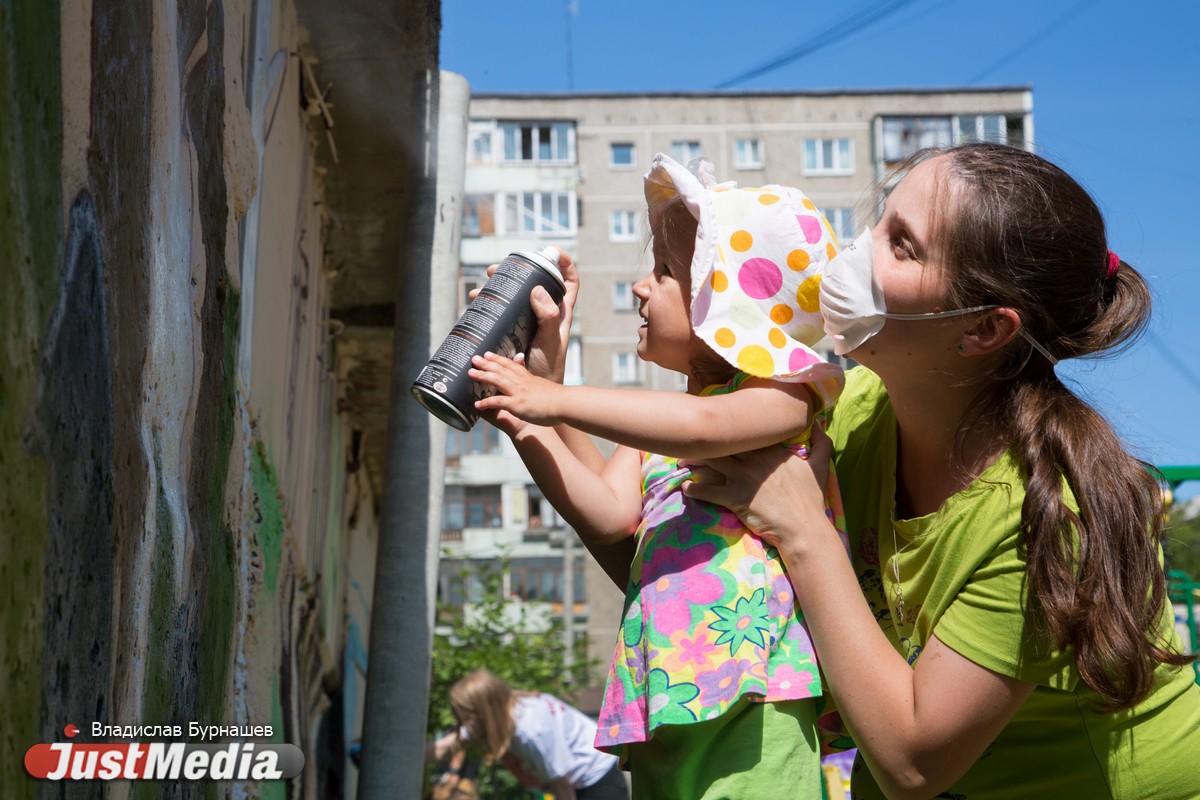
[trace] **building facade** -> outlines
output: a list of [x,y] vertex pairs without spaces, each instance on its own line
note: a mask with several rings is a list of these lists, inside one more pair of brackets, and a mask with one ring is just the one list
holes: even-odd
[[[638,304],[631,287],[651,266],[642,178],[656,152],[667,153],[683,164],[702,154],[715,164],[717,179],[745,186],[779,183],[800,187],[824,213],[843,243],[874,222],[874,190],[890,167],[923,146],[985,139],[1031,148],[1033,140],[1032,93],[1028,86],[980,89],[746,93],[567,94],[475,95],[471,98],[461,249],[460,302],[485,279],[485,268],[510,252],[555,244],[575,257],[581,281],[568,362],[568,383],[683,391],[685,378],[637,359]],[[494,429],[479,426],[469,434],[450,434],[443,527],[444,563],[493,558],[503,546],[517,565],[537,561],[547,592],[530,594],[524,566],[514,571],[512,595],[561,605],[562,585],[570,584],[575,595],[573,626],[589,638],[589,657],[598,661],[596,680],[601,683],[621,610],[622,595],[587,556],[562,555],[563,542],[574,543],[538,492],[510,446]],[[451,590],[450,570],[444,564],[440,590],[444,601],[461,602],[466,598]]]

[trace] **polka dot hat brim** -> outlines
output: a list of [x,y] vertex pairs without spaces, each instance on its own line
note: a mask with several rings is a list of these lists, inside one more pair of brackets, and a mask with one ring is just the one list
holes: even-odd
[[812,347],[824,334],[818,299],[821,277],[826,263],[838,253],[836,237],[823,215],[799,189],[780,185],[746,188],[716,183],[710,161],[696,158],[687,168],[662,153],[656,155],[645,178],[645,193],[653,225],[666,204],[680,198],[698,221],[695,250],[691,265],[691,319],[696,334],[734,367],[750,375],[784,381],[812,383],[827,405],[840,393],[843,383],[842,369],[821,357]]

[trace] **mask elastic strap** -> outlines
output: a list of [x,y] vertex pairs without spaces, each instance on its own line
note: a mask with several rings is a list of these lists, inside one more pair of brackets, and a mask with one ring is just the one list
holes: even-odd
[[[884,313],[885,317],[890,319],[909,320],[931,319],[946,318],[995,309],[1002,307],[998,305],[983,305],[962,309],[958,309],[940,312],[906,313]],[[1023,322],[1018,334],[1039,353],[1048,360],[1052,366],[1057,365],[1059,359],[1052,355],[1047,348],[1034,339],[1024,327]]]
[[1042,345],[1032,337],[1022,325],[1019,331],[1020,336],[1024,339],[1036,350],[1050,362],[1051,366],[1057,365],[1060,361],[1055,357]]

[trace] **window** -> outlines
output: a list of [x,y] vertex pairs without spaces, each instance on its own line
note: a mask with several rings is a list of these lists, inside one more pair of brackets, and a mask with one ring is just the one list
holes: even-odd
[[583,385],[582,354],[581,341],[579,337],[572,336],[569,340],[566,358],[564,380],[564,385]]
[[885,162],[901,161],[923,148],[949,145],[952,141],[951,117],[896,117],[883,119],[883,142]]
[[610,143],[610,165],[614,167],[631,167],[635,166],[635,156],[634,145],[631,143]]
[[471,291],[481,288],[487,279],[486,266],[482,265],[462,265],[460,272],[459,279],[458,312],[460,316],[470,302],[469,295]]
[[610,215],[610,227],[609,236],[611,242],[623,242],[636,241],[638,237],[636,213],[632,211],[612,211]]
[[[564,562],[561,557],[552,556],[513,558],[510,564],[510,592],[524,600],[557,603],[563,603],[563,584]],[[585,602],[582,559],[576,559],[573,565],[573,603]]]
[[891,163],[903,160],[922,148],[946,146],[955,143],[975,141],[987,141],[1021,146],[1023,138],[1023,119],[1019,116],[1009,117],[1002,114],[979,114],[971,115],[916,117],[885,117],[882,122],[884,157],[885,162]]
[[632,384],[641,382],[641,362],[635,353],[623,352],[613,354],[613,383],[618,384]]
[[491,194],[466,194],[463,199],[462,216],[462,236],[467,237],[476,237],[495,234],[495,197]]
[[674,160],[686,166],[693,159],[702,156],[702,150],[699,142],[690,140],[676,140],[671,143],[671,155]]
[[762,144],[761,139],[737,139],[735,142],[734,167],[740,169],[754,169],[763,167]]
[[573,122],[501,122],[499,126],[503,142],[503,162],[575,163],[574,145],[575,135]]
[[845,175],[852,174],[854,169],[852,141],[846,137],[836,139],[809,139],[805,141],[805,153],[804,172],[808,175],[833,174]]
[[856,234],[853,208],[825,208],[823,212],[839,241],[844,244],[852,240]]
[[619,311],[629,311],[636,310],[638,306],[638,302],[633,292],[633,282],[627,281],[618,281],[613,284],[613,309]]
[[504,231],[509,234],[516,233],[550,236],[572,236],[576,231],[575,197],[573,192],[518,192],[504,195]]
[[502,528],[500,486],[472,486],[448,485],[444,487],[442,522],[442,530],[460,530],[464,528]]
[[[477,424],[471,430],[466,432],[455,429],[450,429],[447,434],[446,455],[450,457],[469,455],[496,454],[501,453],[501,443],[499,430],[490,424]],[[451,487],[446,487],[447,492]]]
[[543,495],[537,486],[532,484],[526,487],[528,501],[529,515],[528,528],[532,530],[541,530],[562,528],[565,524],[551,504]]
[[1007,140],[1008,125],[1006,119],[1003,115],[970,115],[953,117],[955,141],[959,143],[974,141],[981,141],[1005,144]]
[[492,146],[494,126],[490,124],[471,123],[468,135],[468,158],[471,163],[488,163],[493,161],[493,150]]

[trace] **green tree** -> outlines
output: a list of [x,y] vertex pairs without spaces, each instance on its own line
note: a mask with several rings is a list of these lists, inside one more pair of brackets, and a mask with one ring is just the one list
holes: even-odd
[[1177,505],[1170,513],[1164,529],[1164,537],[1163,541],[1168,570],[1181,570],[1194,580],[1200,580],[1200,516],[1184,517],[1185,508]]
[[[460,678],[477,668],[486,668],[515,688],[546,692],[573,703],[575,690],[585,685],[590,667],[582,639],[575,643],[572,662],[569,667],[561,621],[552,621],[548,626],[532,614],[530,605],[511,600],[503,593],[503,578],[509,567],[508,558],[501,559],[464,569],[460,575],[465,585],[476,587],[478,592],[468,609],[442,604],[438,608],[438,630],[434,636],[428,726],[431,738],[453,728],[456,723],[448,701],[450,687]],[[505,769],[483,769],[479,783],[480,797],[527,800],[530,796]]]

